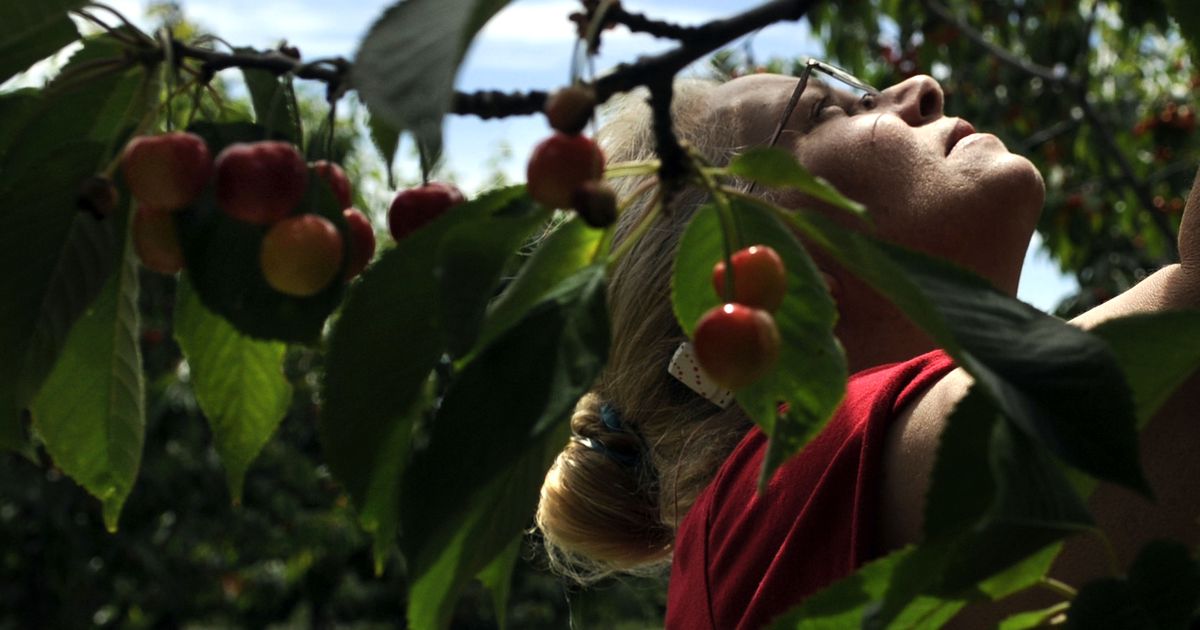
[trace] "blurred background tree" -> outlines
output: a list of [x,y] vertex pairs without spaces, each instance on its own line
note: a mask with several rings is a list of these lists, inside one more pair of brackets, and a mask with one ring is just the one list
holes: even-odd
[[[321,354],[293,348],[286,363],[294,392],[290,413],[247,475],[242,505],[232,506],[221,464],[190,389],[187,369],[171,331],[174,282],[142,273],[142,349],[150,385],[146,459],[116,535],[105,533],[97,502],[43,461],[35,463],[7,454],[0,461],[0,628],[340,627],[389,628],[403,624],[405,604],[404,569],[395,554],[379,577],[374,574],[370,542],[321,460],[314,430]],[[1162,0],[1078,3],[1062,0],[992,0],[987,3],[883,0],[850,0],[818,4],[809,16],[830,60],[882,87],[918,73],[929,73],[943,83],[948,111],[999,135],[1012,150],[1031,157],[1046,177],[1048,203],[1039,228],[1049,252],[1082,285],[1079,293],[1060,304],[1059,313],[1067,317],[1116,295],[1173,257],[1172,241],[1196,164],[1195,93],[1200,80]],[[662,579],[614,580],[581,591],[546,573],[532,535],[520,553],[505,621],[514,628],[643,628],[660,626],[666,594]],[[332,141],[333,155],[348,168],[361,196],[385,190],[384,175],[354,121],[354,112],[344,112]],[[756,60],[752,45],[716,55],[712,72],[725,78],[758,71],[796,73],[801,59]],[[453,628],[494,628],[499,622],[487,592],[478,587],[459,603]],[[329,114],[319,95],[300,93],[299,103],[313,142],[322,142],[329,130],[316,122]],[[150,10],[164,25],[191,38],[198,32],[177,4],[163,3]],[[213,86],[229,116],[246,116],[248,104],[219,79]],[[177,127],[187,122],[189,111],[183,106],[172,112]]]

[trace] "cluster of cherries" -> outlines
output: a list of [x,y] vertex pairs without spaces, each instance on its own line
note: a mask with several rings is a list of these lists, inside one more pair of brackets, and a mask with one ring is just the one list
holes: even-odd
[[550,125],[556,132],[536,146],[527,165],[527,191],[531,198],[549,208],[575,210],[585,222],[594,227],[606,227],[614,222],[617,212],[616,193],[602,180],[605,164],[605,156],[597,144],[581,132],[594,112],[595,96],[591,88],[575,85],[557,91],[548,98],[544,110]]
[[[231,144],[213,160],[203,138],[188,132],[171,132],[159,135],[135,137],[125,148],[120,164],[128,186],[138,206],[133,218],[134,249],[147,269],[170,275],[183,269],[184,258],[172,213],[192,204],[213,178],[218,207],[232,218],[252,225],[269,226],[262,240],[260,255],[261,272],[269,285],[281,293],[301,297],[314,295],[329,286],[342,268],[345,281],[359,274],[375,254],[375,238],[370,222],[362,212],[352,206],[350,184],[343,170],[336,164],[321,160],[308,165],[293,144],[277,141]],[[331,221],[314,213],[296,213],[308,186],[310,170],[326,181],[343,210],[350,241],[348,250],[344,248],[342,235]],[[349,258],[343,267],[343,255],[348,251]]]
[[694,332],[693,345],[697,360],[705,373],[717,383],[730,390],[738,390],[758,380],[771,371],[779,356],[781,338],[772,314],[782,303],[786,294],[787,274],[782,260],[775,250],[765,245],[756,245],[735,252],[731,257],[734,282],[732,296],[727,292],[726,263],[720,260],[713,269],[712,280],[714,288],[726,303],[709,310],[701,317]]

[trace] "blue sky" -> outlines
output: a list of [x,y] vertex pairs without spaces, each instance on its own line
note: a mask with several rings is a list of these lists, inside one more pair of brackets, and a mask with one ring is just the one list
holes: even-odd
[[[389,2],[360,0],[256,0],[181,0],[187,16],[233,44],[269,48],[285,38],[308,58],[339,55],[351,58],[362,35]],[[471,49],[458,78],[459,89],[552,89],[567,83],[574,32],[566,16],[579,6],[578,0],[516,0],[491,21]],[[523,180],[524,163],[533,145],[549,132],[544,120],[540,116],[489,121],[466,117],[450,117],[445,125],[447,166],[466,190],[478,189],[497,166],[513,180]],[[745,0],[626,0],[627,8],[682,23],[696,23],[738,12],[758,3]],[[1056,265],[1041,252],[1035,241],[1026,262],[1020,297],[1040,308],[1049,309],[1076,287],[1074,281],[1059,274]],[[822,49],[802,22],[774,25],[754,35],[754,50],[759,57],[819,55]],[[608,33],[596,69],[601,72],[620,62],[665,49],[671,44],[618,30]],[[108,0],[130,18],[140,19],[144,0]],[[403,161],[398,167],[401,178],[414,179],[418,170],[415,161]],[[512,150],[509,158],[500,160],[500,145]]]

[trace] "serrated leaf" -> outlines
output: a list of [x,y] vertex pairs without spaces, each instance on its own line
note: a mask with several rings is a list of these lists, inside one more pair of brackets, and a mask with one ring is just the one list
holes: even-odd
[[548,220],[551,213],[524,195],[513,201],[503,212],[490,216],[489,220],[473,222],[453,227],[442,240],[434,273],[440,278],[439,307],[448,349],[454,356],[461,356],[472,348],[479,334],[487,306],[493,296],[505,264],[510,259],[534,229]]
[[972,387],[949,416],[940,436],[927,493],[923,522],[924,540],[934,540],[959,534],[985,514],[995,497],[995,483],[987,458],[993,433],[992,428],[997,419],[993,405],[979,389]]
[[39,325],[41,310],[74,223],[81,213],[74,208],[79,173],[90,173],[102,151],[102,146],[90,143],[77,143],[64,146],[60,154],[51,154],[55,167],[30,171],[30,177],[21,185],[0,190],[0,355],[11,358],[0,362],[0,402],[10,403],[2,411],[6,427],[18,426],[16,416],[40,383],[33,383],[31,377],[20,387],[22,394],[18,397],[18,385],[31,339]]
[[431,155],[440,153],[442,119],[451,104],[454,78],[471,40],[487,20],[507,4],[509,0],[406,0],[390,6],[371,27],[356,53],[351,80],[373,115],[379,117],[397,131],[411,131]]
[[595,260],[603,235],[602,231],[590,228],[576,216],[556,228],[535,251],[529,261],[523,264],[518,275],[490,307],[477,347],[485,347],[494,339],[518,322],[557,285]]
[[102,502],[105,524],[110,531],[116,531],[119,514],[136,478],[144,439],[144,386],[139,345],[138,279],[137,264],[130,239],[126,239],[120,270],[112,276],[91,309],[74,324],[60,358],[32,404],[33,424],[56,466]]
[[[492,596],[493,607],[497,624],[500,630],[507,630],[507,605],[511,588],[512,577],[521,547],[522,537],[518,536],[509,543],[508,547],[493,559],[477,576]],[[557,454],[557,450],[551,452]]]
[[[266,130],[267,135],[280,138],[298,144],[302,138],[298,112],[294,109],[295,97],[290,77],[281,77],[269,71],[242,67],[242,73],[251,98],[255,114],[255,122]],[[253,48],[236,48],[234,53],[257,54]]]
[[[882,599],[900,571],[906,568],[915,573],[922,572],[911,567],[936,562],[936,556],[932,554],[917,554],[914,548],[908,547],[865,565],[852,575],[837,582],[807,599],[804,603],[776,618],[768,627],[772,630],[833,630],[862,626],[864,613],[871,604]],[[936,627],[954,615],[966,603],[961,601],[948,601],[925,596],[910,607],[906,621],[923,620],[936,624],[926,627]],[[898,621],[896,627],[923,627],[912,624],[905,625]],[[930,566],[930,570],[936,570],[936,566]]]
[[896,304],[911,320],[931,335],[985,390],[1006,416],[1047,445],[1059,458],[1093,475],[1149,494],[1138,460],[1132,397],[1114,355],[1101,340],[995,290],[987,282],[951,264],[876,241],[839,226],[817,214],[803,211],[785,215],[791,224],[815,244]]
[[1107,321],[1094,328],[1093,332],[1108,343],[1115,354],[1133,394],[1139,426],[1144,426],[1173,393],[1200,365],[1200,343],[1179,343],[1184,339],[1200,339],[1200,313],[1192,311],[1173,311],[1131,316]]
[[607,359],[609,336],[603,264],[596,264],[571,277],[517,325],[485,349],[458,374],[446,394],[431,426],[428,446],[415,452],[405,475],[401,497],[402,543],[412,571],[419,573],[427,569],[461,521],[470,497],[491,478],[509,468],[527,445],[564,425],[576,400],[591,386]]
[[[780,359],[774,370],[759,381],[737,393],[738,403],[771,439],[759,482],[766,483],[773,471],[818,433],[836,409],[845,392],[847,369],[845,357],[833,333],[837,315],[835,306],[814,264],[791,230],[757,206],[735,202],[734,211],[742,246],[767,244],[779,253],[788,271],[788,289],[783,304],[773,315],[782,339]],[[716,206],[709,204],[697,211],[682,236],[674,267],[672,296],[676,317],[685,332],[692,336],[698,319],[707,311],[721,302],[712,287],[711,276],[713,267],[722,257],[721,231]],[[787,414],[779,414],[779,402],[788,402]]]
[[399,146],[400,136],[399,130],[393,127],[375,115],[370,115],[368,125],[372,142],[380,154],[386,165],[387,181],[388,188],[395,188],[394,173],[395,156]]
[[85,4],[85,0],[6,0],[0,7],[0,83],[3,83],[13,75],[26,69],[35,62],[49,56],[76,39],[79,35],[67,14],[67,10],[79,8]]
[[791,152],[778,147],[756,147],[738,155],[732,159],[727,168],[730,174],[770,187],[795,189],[832,206],[851,213],[865,216],[866,210],[863,205],[846,197],[831,184],[822,178],[815,176],[805,168]]
[[231,495],[235,503],[240,503],[244,474],[287,412],[293,390],[283,371],[283,363],[287,348],[283,343],[254,340],[238,332],[231,324],[205,308],[186,280],[181,280],[177,286],[174,328],[175,337],[190,368],[190,379],[198,404],[208,419],[217,451],[223,462]]
[[433,272],[442,237],[454,226],[484,219],[522,195],[520,187],[499,190],[457,207],[396,244],[369,267],[350,290],[330,338],[324,388],[325,404],[319,419],[321,441],[330,468],[349,493],[367,529],[377,537],[377,544],[391,545],[390,533],[395,532],[395,506],[413,423],[420,411],[414,409],[428,376],[443,354],[441,325],[436,310],[429,309],[438,299],[439,284]]
[[0,191],[24,177],[25,171],[45,163],[65,145],[91,140],[106,147],[105,159],[94,166],[90,175],[101,170],[109,158],[121,149],[120,140],[142,116],[157,96],[157,81],[139,66],[84,82],[75,82],[69,78],[75,68],[104,59],[122,59],[123,48],[109,36],[88,39],[64,67],[63,72],[38,94],[39,104],[32,115],[19,122],[20,128],[13,136],[8,148],[0,160]]
[[[469,499],[469,512],[447,545],[427,552],[434,558],[419,563],[429,568],[415,571],[413,586],[409,594],[408,623],[415,630],[432,630],[448,627],[454,604],[462,589],[476,573],[486,568],[494,574],[493,585],[502,580],[506,587],[519,541],[512,540],[527,526],[537,501],[540,487],[547,470],[568,439],[569,429],[566,423],[560,423],[556,428],[532,442],[522,444],[518,459]],[[497,616],[503,626],[502,598],[497,597]]]
[[[277,292],[268,285],[261,271],[260,256],[261,242],[269,227],[249,224],[230,217],[217,204],[214,185],[211,181],[192,206],[175,214],[185,261],[186,275],[205,307],[224,318],[245,334],[258,339],[308,343],[316,341],[322,332],[327,317],[341,302],[344,286],[337,275],[324,290],[310,297],[294,297]],[[324,179],[310,172],[305,194],[294,213],[315,213],[331,221],[342,235],[344,248],[349,243],[348,228],[334,195]],[[217,124],[198,123],[190,129],[204,138],[213,154],[217,154],[229,144],[262,140],[268,136],[265,128],[245,123]]]

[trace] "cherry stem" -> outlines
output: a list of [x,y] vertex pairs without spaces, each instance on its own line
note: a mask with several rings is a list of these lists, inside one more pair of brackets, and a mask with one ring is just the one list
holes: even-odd
[[735,216],[727,194],[724,187],[717,181],[713,170],[706,167],[699,155],[690,152],[693,162],[693,170],[699,174],[701,180],[713,198],[716,206],[722,234],[723,255],[725,266],[724,282],[722,300],[727,303],[734,301],[735,294],[735,273],[732,259],[735,243],[739,246],[742,240]]
[[1041,587],[1057,594],[1067,599],[1073,599],[1077,594],[1077,590],[1068,584],[1049,576],[1044,576],[1039,579],[1037,584]]

